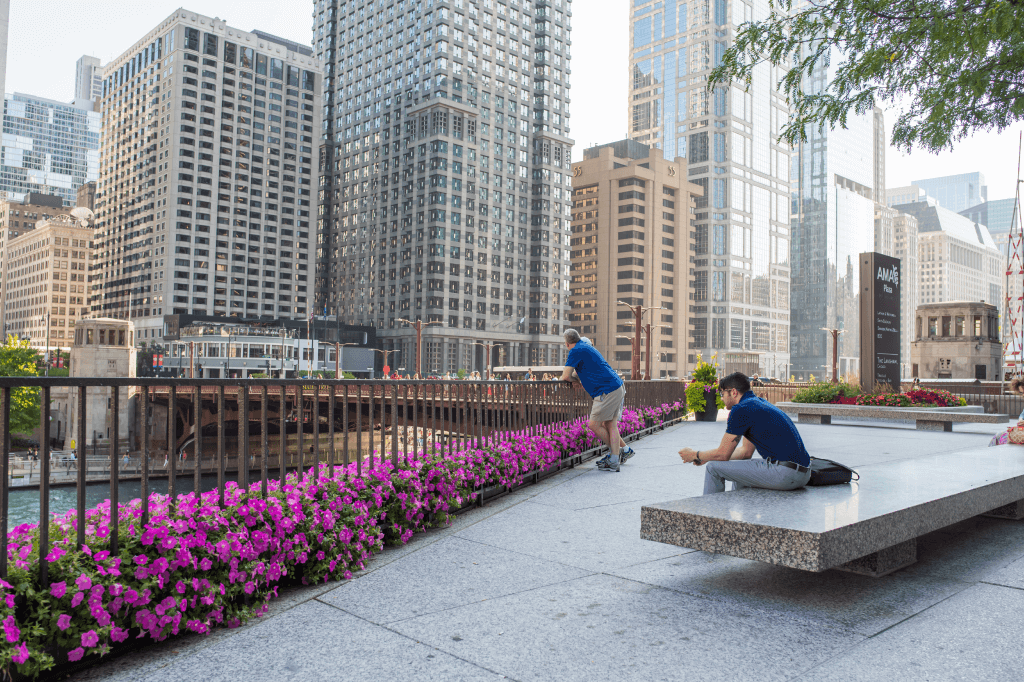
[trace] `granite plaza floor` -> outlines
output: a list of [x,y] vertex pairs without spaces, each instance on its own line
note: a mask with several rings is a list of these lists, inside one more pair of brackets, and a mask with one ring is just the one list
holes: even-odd
[[[640,505],[701,494],[704,470],[680,464],[676,451],[685,444],[704,449],[718,444],[725,425],[687,422],[635,443],[638,455],[617,474],[596,471],[590,462],[459,517],[452,527],[417,536],[405,547],[387,550],[353,581],[292,590],[273,602],[270,614],[242,628],[181,638],[125,654],[74,675],[70,679],[132,682],[194,679],[214,681],[313,680],[546,680],[593,682],[605,680],[1012,680],[1024,677],[1024,649],[1017,641],[1024,627],[1024,523],[979,517],[921,538],[917,564],[879,580],[835,571],[815,574],[639,540]],[[871,464],[987,445],[993,426],[957,425],[952,434],[847,422],[830,426],[800,425],[810,452],[870,471]]]

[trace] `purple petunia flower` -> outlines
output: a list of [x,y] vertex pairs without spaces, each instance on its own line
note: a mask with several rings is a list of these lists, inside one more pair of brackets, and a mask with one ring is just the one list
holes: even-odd
[[13,653],[11,657],[13,662],[19,664],[24,664],[28,659],[30,655],[26,643],[22,642],[19,646],[15,648],[15,653]]
[[81,660],[83,657],[85,652],[82,647],[78,647],[68,652],[67,656],[69,661],[73,662]]
[[58,628],[62,631],[66,631],[70,627],[72,620],[70,615],[66,614],[62,614],[58,617],[57,624]]
[[66,582],[62,581],[55,583],[51,584],[50,593],[53,597],[57,598],[61,598],[65,595],[67,588]]
[[97,633],[93,630],[89,630],[81,635],[81,643],[83,647],[95,647],[98,643],[98,637]]

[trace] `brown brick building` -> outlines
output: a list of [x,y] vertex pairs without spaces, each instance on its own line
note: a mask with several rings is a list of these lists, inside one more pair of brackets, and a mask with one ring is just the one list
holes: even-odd
[[[573,165],[573,198],[570,247],[571,265],[569,324],[591,339],[616,370],[629,373],[632,361],[633,313],[619,302],[662,308],[645,313],[643,323],[652,323],[651,364],[653,377],[684,377],[689,369],[687,360],[688,312],[693,296],[689,278],[695,237],[690,226],[696,197],[702,188],[687,181],[686,159],[664,160],[660,151],[629,139],[585,150],[584,160]],[[646,362],[647,339],[642,339],[641,370]]]

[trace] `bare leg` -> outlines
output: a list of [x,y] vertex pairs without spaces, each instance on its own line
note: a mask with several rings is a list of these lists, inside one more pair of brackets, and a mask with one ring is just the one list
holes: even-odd
[[612,442],[609,435],[606,423],[601,422],[589,421],[588,426],[593,433],[604,443],[610,446]]
[[618,444],[623,442],[621,438],[616,420],[605,422],[604,425],[608,433],[609,439],[605,442],[608,443],[614,457],[618,458],[622,446]]

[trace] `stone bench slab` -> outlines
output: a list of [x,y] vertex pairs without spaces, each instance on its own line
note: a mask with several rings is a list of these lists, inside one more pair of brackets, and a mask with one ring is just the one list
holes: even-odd
[[746,489],[643,506],[641,520],[641,538],[649,540],[816,572],[838,567],[886,550],[906,558],[911,543],[924,534],[1024,500],[1024,446],[1006,445],[858,467],[861,480],[852,484],[781,491]]
[[952,423],[981,423],[1002,424],[1008,422],[1008,416],[1004,414],[985,414],[977,412],[957,411],[946,411],[952,408],[939,408],[885,407],[781,402],[776,406],[788,413],[796,413],[800,423],[831,424],[832,417],[855,419],[860,418],[876,418],[915,421],[918,429],[925,430],[952,431]]

